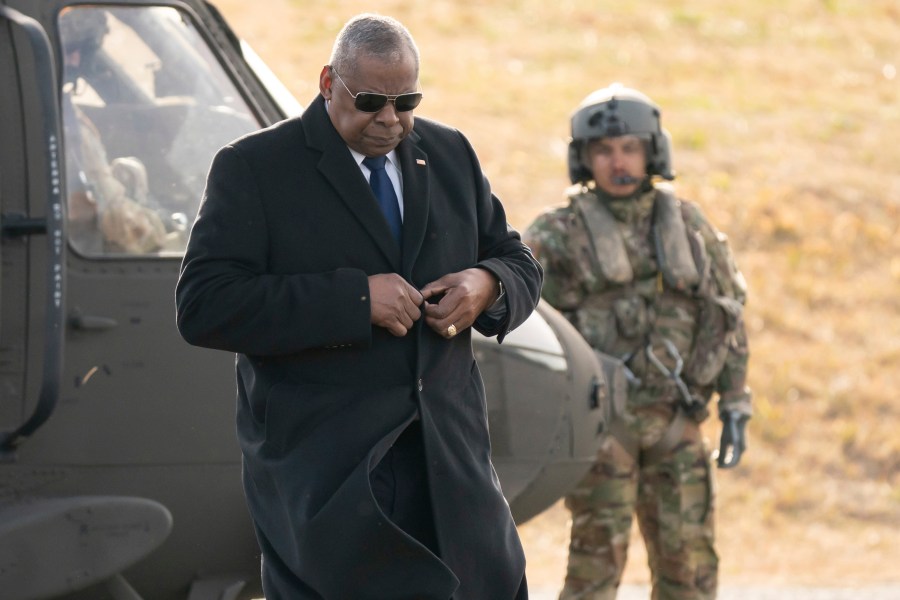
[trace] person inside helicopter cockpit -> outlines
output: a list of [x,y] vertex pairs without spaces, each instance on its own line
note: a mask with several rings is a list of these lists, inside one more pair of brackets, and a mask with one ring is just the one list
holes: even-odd
[[166,228],[159,213],[148,205],[147,170],[137,157],[118,157],[110,161],[99,131],[75,99],[87,89],[81,77],[90,69],[93,57],[108,32],[106,11],[96,9],[84,10],[77,9],[64,12],[60,18],[60,33],[64,57],[62,98],[68,198],[68,221],[70,242],[77,251],[86,255],[111,254],[144,254],[160,250],[166,243]]

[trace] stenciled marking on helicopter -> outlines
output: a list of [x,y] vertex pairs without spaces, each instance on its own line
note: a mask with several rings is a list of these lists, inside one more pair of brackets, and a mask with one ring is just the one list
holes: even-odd
[[52,217],[54,221],[52,245],[54,257],[57,259],[53,265],[53,298],[54,304],[57,309],[61,308],[63,297],[63,266],[61,260],[63,255],[64,245],[63,227],[64,217],[64,212],[61,200],[59,157],[59,142],[55,134],[50,134],[48,141],[48,151],[50,159],[51,175],[51,194],[52,200],[50,205]]
[[65,518],[77,526],[79,535],[86,536],[99,535],[105,537],[126,537],[136,532],[141,533],[153,533],[156,529],[148,518],[135,521],[119,522],[105,512],[95,513],[93,509],[84,507],[65,512]]
[[44,486],[66,480],[70,475],[70,470],[62,468],[42,468],[9,466],[0,469],[0,502],[12,501],[22,496],[33,493]]

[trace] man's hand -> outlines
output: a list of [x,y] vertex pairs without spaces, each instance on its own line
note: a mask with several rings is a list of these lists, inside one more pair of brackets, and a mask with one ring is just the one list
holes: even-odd
[[406,335],[414,322],[420,318],[421,314],[419,307],[423,301],[423,295],[415,288],[398,275],[393,273],[368,276],[371,312],[371,321],[374,325],[385,328],[394,336],[401,337]]
[[717,463],[720,468],[733,468],[739,464],[741,456],[746,449],[745,428],[748,416],[734,410],[720,412],[720,417],[722,421],[722,431]]
[[421,291],[425,300],[441,296],[437,303],[426,303],[426,323],[437,333],[449,339],[474,323],[477,317],[496,300],[499,294],[499,284],[497,279],[491,272],[481,268],[471,268],[463,271],[446,275],[437,280],[426,285]]

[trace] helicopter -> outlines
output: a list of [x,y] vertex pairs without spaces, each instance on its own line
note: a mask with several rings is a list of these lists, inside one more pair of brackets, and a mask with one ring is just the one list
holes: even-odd
[[[41,598],[238,600],[261,596],[259,550],[244,501],[234,415],[234,355],[188,346],[175,329],[173,296],[181,260],[213,154],[232,139],[300,113],[302,107],[209,1],[197,0],[96,0],[87,5],[67,0],[0,0],[0,405],[0,596],[7,600]],[[561,314],[542,301],[530,319],[499,344],[474,334],[473,347],[486,388],[494,465],[517,524],[542,512],[573,487],[591,465],[606,421],[609,390],[603,368],[585,341]],[[156,226],[153,244],[131,238],[124,221],[99,217],[103,200]],[[99,147],[103,160],[88,159],[84,149]]]

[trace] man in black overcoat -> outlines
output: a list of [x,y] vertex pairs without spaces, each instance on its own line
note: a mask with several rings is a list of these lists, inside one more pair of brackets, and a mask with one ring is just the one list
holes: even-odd
[[[400,23],[384,16],[361,15],[346,23],[320,76],[320,94],[302,115],[240,139],[221,149],[212,163],[203,202],[192,230],[176,294],[178,328],[188,343],[237,353],[237,431],[243,454],[245,493],[262,551],[264,591],[268,599],[414,599],[501,600],[527,598],[524,553],[491,461],[484,387],[471,347],[471,327],[498,339],[526,320],[540,299],[541,268],[507,222],[503,207],[491,191],[471,145],[459,131],[412,114],[422,96],[418,90],[419,55],[413,39]],[[378,206],[385,195],[393,198],[393,217]],[[387,157],[384,171],[370,164],[366,157]]]

